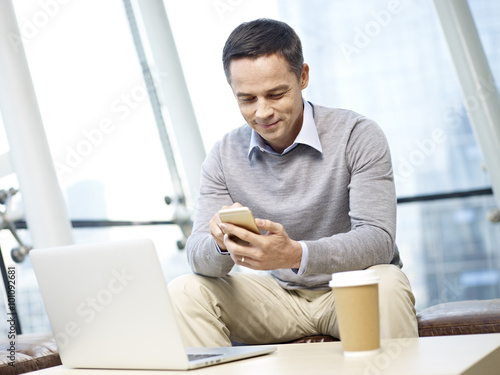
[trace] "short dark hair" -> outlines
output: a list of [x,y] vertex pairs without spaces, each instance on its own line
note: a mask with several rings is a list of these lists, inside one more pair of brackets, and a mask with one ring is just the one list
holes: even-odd
[[269,19],[258,19],[253,21],[243,23],[233,30],[227,40],[223,49],[223,66],[227,81],[230,83],[230,73],[229,69],[230,63],[233,58],[244,58],[246,57],[255,58],[276,53],[283,56],[289,64],[291,71],[295,73],[300,81],[304,61],[301,42],[299,37],[289,25],[280,21]]

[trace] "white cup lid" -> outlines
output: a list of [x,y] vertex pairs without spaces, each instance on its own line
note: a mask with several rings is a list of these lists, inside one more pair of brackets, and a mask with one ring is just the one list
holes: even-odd
[[332,287],[344,287],[365,285],[376,284],[379,282],[379,278],[377,274],[374,270],[355,270],[357,271],[352,271],[333,273],[332,278],[329,284],[331,288]]

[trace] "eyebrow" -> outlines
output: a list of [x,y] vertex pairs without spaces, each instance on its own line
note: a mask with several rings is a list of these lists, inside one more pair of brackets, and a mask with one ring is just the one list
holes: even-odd
[[[271,89],[266,91],[266,93],[272,93],[278,91],[286,91],[290,89],[289,85],[283,84],[284,85],[279,85]],[[240,92],[235,95],[238,97],[254,96],[255,95],[248,93]]]

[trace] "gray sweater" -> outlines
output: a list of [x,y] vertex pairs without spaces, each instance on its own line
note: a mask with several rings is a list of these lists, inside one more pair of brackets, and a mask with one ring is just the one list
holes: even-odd
[[209,233],[209,221],[222,206],[237,202],[249,207],[257,218],[267,219],[282,224],[291,239],[305,242],[309,250],[309,258],[303,274],[299,275],[291,269],[281,269],[270,271],[283,287],[289,289],[305,288],[312,289],[327,288],[332,273],[366,268],[373,265],[391,263],[402,267],[395,241],[396,219],[396,202],[390,153],[385,136],[376,123],[352,111],[327,108],[313,105],[313,114],[323,152],[302,144],[283,155],[273,155],[256,149],[249,161],[248,152],[252,129],[246,124],[228,133],[213,147],[202,167],[200,196],[194,222],[193,232],[188,239],[186,247],[189,264],[194,272],[205,276],[220,277],[229,273],[235,264],[231,258],[218,252],[215,241]]

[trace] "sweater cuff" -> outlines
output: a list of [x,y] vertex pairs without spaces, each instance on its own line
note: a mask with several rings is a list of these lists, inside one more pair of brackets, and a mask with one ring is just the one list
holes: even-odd
[[214,241],[216,248],[219,254],[226,255],[230,255],[230,253],[226,250],[221,250],[216,241]]
[[302,254],[301,263],[299,269],[295,268],[291,270],[299,276],[303,275],[307,266],[308,259],[309,257],[309,253],[308,246],[304,243],[306,242],[298,241],[300,244],[302,248]]

